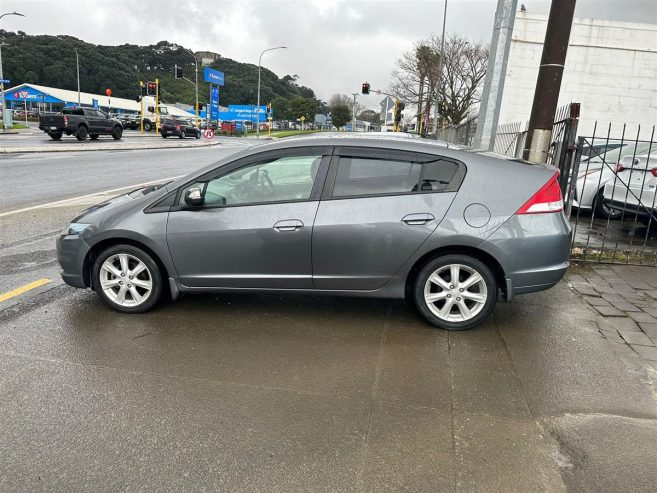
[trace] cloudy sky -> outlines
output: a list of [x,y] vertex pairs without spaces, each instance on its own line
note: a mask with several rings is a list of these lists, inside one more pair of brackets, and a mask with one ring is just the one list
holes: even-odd
[[[319,97],[326,100],[335,92],[349,93],[359,91],[361,82],[368,80],[374,88],[386,88],[396,59],[416,41],[442,29],[443,0],[377,0],[367,1],[317,0],[219,1],[200,0],[1,0],[1,13],[17,10],[27,17],[6,16],[0,22],[0,28],[13,31],[22,30],[29,34],[68,34],[96,44],[152,44],[162,40],[179,43],[193,50],[209,50],[239,61],[257,63],[261,50],[272,46],[285,45],[290,48],[265,54],[262,64],[280,75],[297,74],[301,83],[314,89]],[[490,39],[497,0],[448,0],[446,31],[486,42]],[[577,0],[576,16],[639,22],[657,23],[657,0]],[[548,13],[549,0],[520,0],[530,13]],[[362,103],[370,107],[376,107],[376,96],[362,97]]]

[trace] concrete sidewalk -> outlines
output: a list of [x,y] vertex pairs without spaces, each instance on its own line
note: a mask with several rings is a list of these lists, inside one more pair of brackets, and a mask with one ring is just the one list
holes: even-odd
[[118,142],[101,140],[80,142],[58,141],[46,142],[38,145],[26,146],[0,147],[0,153],[6,154],[13,153],[19,154],[30,153],[95,151],[124,150],[163,149],[205,147],[220,145],[221,141],[217,139],[207,140],[201,139],[167,140],[160,138],[159,140],[153,139],[134,139],[128,138],[133,142],[129,142],[124,139]]

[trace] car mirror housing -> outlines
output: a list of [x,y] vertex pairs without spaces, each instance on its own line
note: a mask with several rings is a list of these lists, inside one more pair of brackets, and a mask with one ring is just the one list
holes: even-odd
[[187,205],[191,207],[199,207],[203,205],[203,196],[200,188],[196,187],[188,189],[185,193],[184,200]]

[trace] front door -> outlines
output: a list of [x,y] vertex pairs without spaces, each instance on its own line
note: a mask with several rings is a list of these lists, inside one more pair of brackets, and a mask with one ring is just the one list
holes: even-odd
[[[188,287],[312,289],[311,243],[313,223],[318,207],[322,181],[328,166],[328,157],[324,158],[323,150],[312,149],[296,150],[278,151],[278,155],[256,158],[229,171],[218,170],[215,176],[186,185],[180,192],[177,206],[171,209],[167,227],[167,241],[180,282]],[[199,187],[203,196],[203,205],[198,207],[185,206],[185,191]]]
[[340,155],[333,158],[324,193],[315,221],[313,235],[313,276],[315,288],[330,290],[374,290],[384,286],[438,226],[452,202],[465,171],[463,164],[433,155],[393,151],[343,148],[339,151]]

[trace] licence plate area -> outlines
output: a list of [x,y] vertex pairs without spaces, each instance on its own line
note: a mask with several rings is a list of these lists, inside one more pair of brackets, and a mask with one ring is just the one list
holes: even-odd
[[55,126],[50,126],[50,128],[49,126],[50,130],[57,130],[57,127]]

